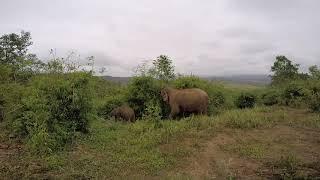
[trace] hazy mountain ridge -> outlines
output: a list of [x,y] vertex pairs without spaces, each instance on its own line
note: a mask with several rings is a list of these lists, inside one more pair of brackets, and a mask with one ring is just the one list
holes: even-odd
[[[223,76],[212,76],[200,77],[204,79],[211,80],[222,81],[235,83],[242,84],[250,84],[265,85],[270,83],[271,81],[271,79],[269,75],[259,74],[255,75],[241,75]],[[107,76],[103,76],[103,79],[111,81],[125,84],[128,83],[131,77],[121,77]]]
[[205,79],[212,80],[223,81],[235,83],[242,84],[252,84],[263,85],[270,84],[271,82],[271,77],[268,75],[260,74],[256,74],[258,75],[241,75],[223,76],[214,76],[204,77]]

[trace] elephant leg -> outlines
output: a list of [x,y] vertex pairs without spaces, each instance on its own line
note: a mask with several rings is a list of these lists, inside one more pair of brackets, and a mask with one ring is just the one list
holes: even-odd
[[203,114],[205,115],[209,114],[207,112],[207,109],[204,109]]
[[198,109],[198,114],[201,115],[205,115],[206,114],[205,110],[201,109],[199,111]]
[[171,112],[169,116],[169,119],[173,119],[179,112],[179,108],[176,106],[172,106],[171,108]]
[[207,110],[206,106],[201,106],[201,108],[199,110],[199,114],[202,115],[206,115],[207,114]]

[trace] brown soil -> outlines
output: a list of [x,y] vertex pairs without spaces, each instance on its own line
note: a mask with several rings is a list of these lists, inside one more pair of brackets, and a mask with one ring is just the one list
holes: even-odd
[[[169,176],[179,176],[183,175],[195,179],[225,179],[229,177],[235,177],[238,179],[264,179],[275,178],[279,172],[273,165],[283,157],[293,154],[301,162],[297,171],[301,172],[303,176],[307,176],[316,177],[320,176],[319,161],[320,163],[320,131],[300,128],[295,128],[287,126],[279,126],[267,129],[241,130],[233,130],[227,129],[222,133],[220,133],[210,140],[206,142],[204,146],[199,153],[192,157],[190,157],[184,161],[169,173]],[[265,147],[263,157],[259,159],[252,158],[241,154],[238,152],[229,151],[224,149],[225,146],[241,144],[242,143],[251,142],[262,143]]]

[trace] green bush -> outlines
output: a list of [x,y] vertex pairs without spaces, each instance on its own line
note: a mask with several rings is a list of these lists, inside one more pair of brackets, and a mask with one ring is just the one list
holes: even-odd
[[11,66],[5,66],[7,65],[0,64],[0,83],[9,82],[11,79],[12,72],[12,68],[9,67]]
[[156,102],[160,104],[163,103],[161,97],[160,99],[160,95],[161,87],[160,82],[153,78],[148,76],[139,76],[141,77],[136,77],[132,78],[128,85],[127,96],[126,94],[126,99],[129,104],[134,110],[136,114],[136,117],[142,117],[143,114],[145,114],[145,111],[149,102]]
[[319,92],[315,94],[312,94],[311,96],[311,100],[310,98],[309,105],[310,109],[314,112],[320,112],[320,92]]
[[309,87],[310,91],[309,89],[309,93],[308,102],[307,100],[310,109],[315,112],[320,112],[320,81],[311,81]]
[[270,90],[265,91],[267,92],[262,93],[261,98],[262,103],[267,106],[270,106],[275,105],[280,103],[281,99],[281,94],[278,90],[274,89],[270,89]]
[[180,77],[179,77],[173,81],[173,86],[178,89],[182,89],[193,88],[207,89],[208,85],[208,82],[199,78],[200,77],[194,76],[182,76]]
[[235,103],[237,107],[242,109],[245,108],[253,108],[256,102],[256,97],[252,93],[246,92],[248,93],[243,93],[236,99]]
[[146,108],[144,111],[144,115],[143,113],[142,118],[144,120],[150,120],[154,122],[155,129],[156,128],[163,127],[160,121],[162,117],[162,112],[161,105],[157,102],[153,101],[149,101],[151,102],[147,103]]
[[211,86],[208,90],[209,101],[208,114],[210,115],[214,115],[220,112],[225,106],[226,102],[226,98],[224,93],[223,92],[223,88],[218,86]]
[[222,85],[214,84],[195,76],[182,76],[173,81],[173,83],[174,87],[178,89],[195,88],[199,88],[207,92],[207,93],[209,97],[209,101],[208,114],[211,115],[217,114],[221,108],[221,107],[225,105],[226,101],[225,94],[223,93],[224,89]]
[[48,153],[63,148],[66,143],[71,141],[74,136],[76,131],[87,132],[89,118],[92,111],[91,94],[89,85],[90,79],[90,75],[85,73],[73,73],[69,74],[36,76],[38,77],[33,78],[29,86],[27,87],[28,95],[22,98],[22,102],[23,108],[19,117],[12,123],[16,131],[26,135],[27,137],[29,147],[33,150],[40,153]]
[[104,105],[98,109],[98,115],[101,116],[106,119],[110,117],[110,112],[115,108],[124,104],[125,103],[125,99],[124,95],[123,95],[119,94],[121,95],[109,96],[104,99]]
[[306,99],[308,96],[308,90],[306,87],[306,83],[302,82],[292,82],[285,87],[283,93],[283,100],[285,104],[285,105],[295,107],[301,107],[305,105]]
[[0,93],[0,121],[1,123],[4,119],[4,98]]
[[24,97],[27,92],[26,88],[24,86],[17,83],[2,83],[4,84],[0,84],[0,107],[2,112],[1,113],[2,119],[7,127],[8,130],[13,134],[21,134],[16,130],[18,129],[13,127],[15,126],[14,120],[18,118],[20,115],[22,111],[23,107],[22,101],[22,97]]

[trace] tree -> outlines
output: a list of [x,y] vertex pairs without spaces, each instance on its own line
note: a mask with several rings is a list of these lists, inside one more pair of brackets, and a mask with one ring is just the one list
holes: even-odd
[[166,82],[175,78],[174,66],[172,65],[172,61],[168,56],[164,55],[160,55],[157,59],[153,60],[153,66],[149,71],[150,74],[156,78],[160,80],[162,80]]
[[300,74],[299,75],[298,69],[299,71],[299,64],[293,64],[291,60],[288,59],[284,56],[277,56],[273,66],[271,67],[271,71],[275,74],[273,75],[272,76],[272,84],[278,84],[289,81],[290,80],[298,78]]
[[320,70],[317,65],[316,65],[309,67],[309,71],[311,78],[315,79],[320,80]]
[[15,81],[19,79],[21,80],[25,78],[34,72],[39,71],[44,64],[39,60],[35,54],[28,53],[28,47],[32,44],[31,37],[31,33],[22,31],[20,35],[13,33],[4,35],[0,37],[0,65],[2,66],[9,67],[12,71],[11,76]]
[[28,50],[27,48],[31,45],[32,45],[30,33],[22,31],[20,35],[14,34],[16,33],[7,34],[3,35],[0,39],[0,51],[1,63],[15,65],[20,63],[19,58],[24,56],[26,55]]

